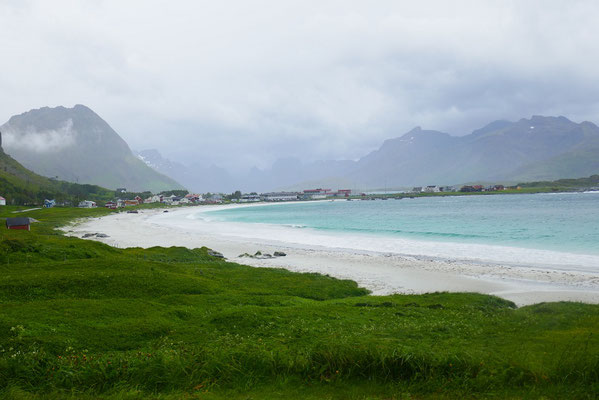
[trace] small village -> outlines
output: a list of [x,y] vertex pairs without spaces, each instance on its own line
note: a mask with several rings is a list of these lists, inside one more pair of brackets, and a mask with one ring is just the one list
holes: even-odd
[[[444,186],[428,185],[430,186],[415,187],[409,191],[391,191],[356,192],[349,189],[342,189],[334,190],[326,188],[306,189],[300,192],[286,191],[263,193],[259,194],[254,192],[242,194],[238,191],[231,194],[214,193],[198,194],[183,192],[179,195],[172,193],[165,193],[153,195],[143,198],[139,194],[131,198],[126,198],[127,188],[116,188],[115,199],[102,203],[91,200],[82,200],[76,206],[80,208],[94,208],[101,206],[111,209],[117,209],[147,204],[163,204],[167,206],[233,203],[276,202],[321,200],[331,199],[364,200],[371,200],[393,198],[413,197],[418,195],[440,193],[456,193],[493,192],[508,190],[520,190],[519,186],[508,187],[503,185],[493,185],[489,186],[477,185],[465,185],[458,188],[454,186]],[[46,199],[43,204],[43,208],[51,208],[57,206],[75,206],[68,203],[58,203],[53,199]],[[8,204],[6,199],[0,195],[0,206]]]

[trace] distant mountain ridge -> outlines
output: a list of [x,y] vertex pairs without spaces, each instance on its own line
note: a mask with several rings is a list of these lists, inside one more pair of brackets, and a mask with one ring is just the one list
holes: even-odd
[[[380,148],[355,161],[347,161],[341,172],[332,170],[321,172],[322,177],[314,176],[309,180],[310,186],[317,186],[321,183],[329,186],[335,183],[352,188],[406,187],[428,185],[451,185],[469,182],[519,182],[533,180],[544,180],[588,176],[599,172],[599,127],[590,122],[575,123],[564,117],[533,116],[529,119],[522,119],[516,122],[495,121],[465,136],[452,136],[446,133],[432,130],[424,130],[418,127],[397,138],[386,140]],[[293,188],[305,187],[307,182],[300,182],[288,187]]]
[[564,117],[533,116],[529,119],[524,118],[514,122],[503,120],[495,121],[465,136],[453,136],[443,132],[417,127],[398,137],[386,140],[378,149],[357,160],[331,160],[307,162],[291,157],[278,159],[269,169],[250,168],[245,174],[233,175],[223,168],[196,164],[189,166],[165,158],[155,149],[141,151],[137,155],[149,166],[183,184],[194,192],[209,192],[296,190],[320,186],[324,187],[358,189],[404,188],[427,185],[452,185],[477,182],[512,183],[590,176],[599,172],[599,127],[590,122],[575,123]]
[[[599,127],[590,122],[575,123],[564,117],[534,116],[514,122],[502,120],[495,121],[464,136],[452,136],[444,132],[415,128],[399,137],[387,140],[376,150],[356,161],[348,160],[331,160],[306,163],[291,157],[278,159],[270,168],[263,170],[252,168],[245,174],[235,177],[216,167],[210,172],[199,168],[196,174],[188,173],[186,178],[170,174],[169,169],[159,168],[161,172],[179,179],[194,190],[205,191],[265,191],[279,189],[295,190],[321,186],[325,187],[359,189],[396,188],[429,185],[451,185],[478,182],[512,183],[589,176],[599,172]],[[206,178],[207,174],[219,177],[209,182]]]
[[181,185],[171,178],[165,176],[150,168],[133,155],[127,143],[101,118],[86,106],[77,105],[72,108],[61,107],[36,109],[11,117],[8,122],[0,127],[4,137],[4,150],[27,168],[41,175],[53,177],[72,182],[95,184],[112,189],[123,186],[132,191],[141,191],[148,190],[154,192],[172,189],[182,189]]
[[209,191],[216,192],[224,192],[236,190],[229,188],[237,186],[237,179],[230,174],[224,169],[214,165],[206,166],[198,163],[188,166],[181,163],[164,158],[156,149],[146,149],[136,153],[138,158],[143,161],[146,165],[165,175],[174,179],[193,191],[204,193]]

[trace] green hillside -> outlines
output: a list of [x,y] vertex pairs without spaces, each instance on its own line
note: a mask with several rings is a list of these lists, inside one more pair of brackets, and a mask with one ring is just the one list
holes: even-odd
[[599,188],[599,174],[593,175],[587,178],[583,178],[561,179],[553,181],[540,181],[521,183],[517,185],[526,188],[537,188],[541,187],[548,188],[571,188],[582,189]]
[[38,205],[43,203],[44,199],[54,199],[58,202],[69,202],[76,205],[79,201],[86,199],[98,201],[106,201],[110,199],[114,196],[114,192],[96,185],[78,184],[62,181],[54,180],[35,174],[24,167],[7,154],[0,147],[0,196],[7,198],[7,204],[24,205]]

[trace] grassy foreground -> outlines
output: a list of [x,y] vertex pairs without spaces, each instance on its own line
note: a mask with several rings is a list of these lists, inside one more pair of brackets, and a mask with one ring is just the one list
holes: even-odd
[[[183,248],[117,249],[95,242],[61,236],[53,229],[73,218],[105,214],[107,210],[50,209],[20,213],[40,220],[29,232],[0,230],[0,398],[98,398],[139,399],[143,398],[254,399],[277,398],[296,399],[569,398],[596,398],[599,391],[599,306],[571,303],[548,303],[516,309],[509,301],[486,295],[437,293],[426,295],[371,296],[353,282],[315,274],[298,274],[279,269],[261,269],[225,262],[208,255],[205,248],[191,250]],[[13,216],[11,208],[2,207],[0,217]]]

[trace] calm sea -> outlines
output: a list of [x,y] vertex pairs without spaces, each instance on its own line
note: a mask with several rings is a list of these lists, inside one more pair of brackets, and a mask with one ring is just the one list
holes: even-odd
[[379,201],[337,201],[309,202],[226,209],[206,213],[210,218],[223,221],[282,225],[297,228],[309,228],[322,232],[337,232],[354,233],[359,235],[392,237],[424,241],[481,244],[556,251],[592,255],[599,255],[599,192],[586,193],[436,197]]

